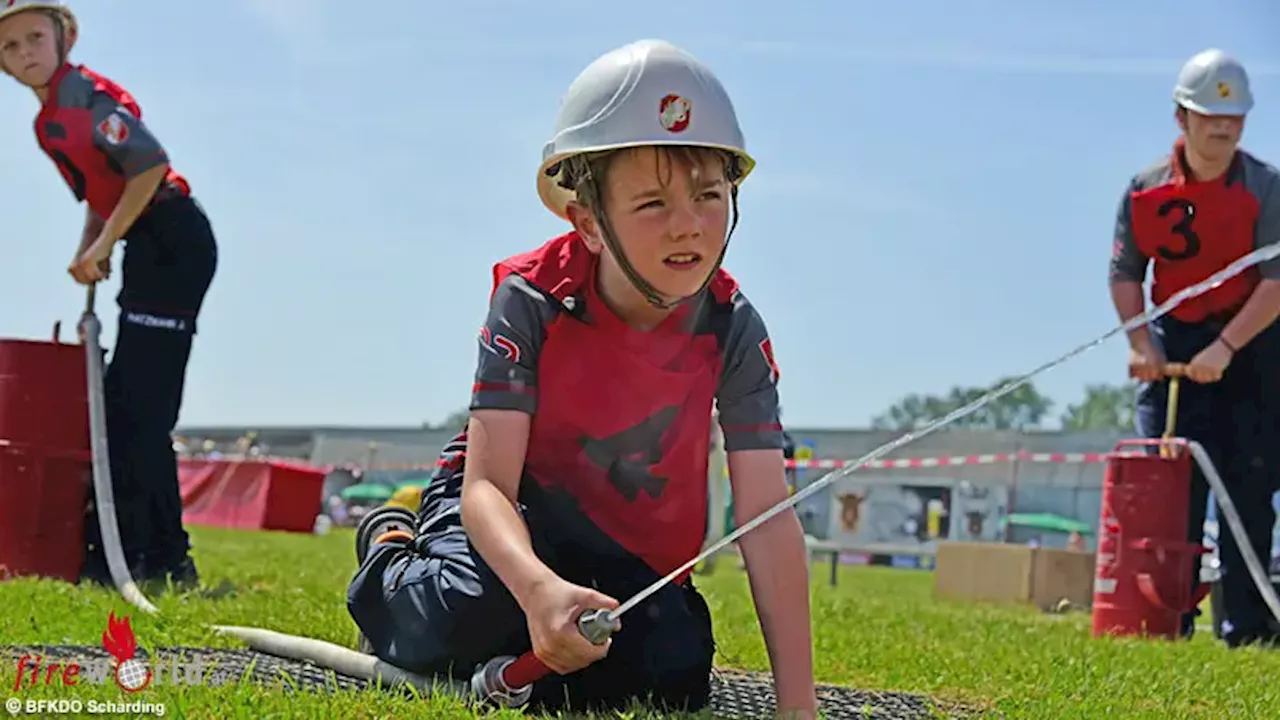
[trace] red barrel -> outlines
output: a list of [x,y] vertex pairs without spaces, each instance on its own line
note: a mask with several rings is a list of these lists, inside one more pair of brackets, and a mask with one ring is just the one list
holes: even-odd
[[1192,579],[1199,576],[1199,556],[1206,551],[1202,544],[1187,542],[1187,521],[1193,460],[1185,444],[1175,440],[1168,458],[1151,452],[1162,440],[1121,441],[1107,461],[1102,495],[1092,614],[1092,635],[1139,635],[1174,638],[1180,635],[1181,616],[1197,606],[1209,588],[1200,584],[1193,593]]
[[0,339],[0,578],[30,575],[76,580],[83,561],[83,522],[92,474],[84,345]]

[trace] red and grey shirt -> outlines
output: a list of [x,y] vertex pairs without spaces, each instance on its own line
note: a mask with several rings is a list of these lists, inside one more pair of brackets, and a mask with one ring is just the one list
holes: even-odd
[[[78,201],[86,202],[100,217],[107,218],[112,214],[129,180],[169,160],[164,148],[142,123],[142,112],[134,98],[119,85],[85,67],[66,64],[51,77],[48,98],[35,120],[35,131],[40,147],[54,162]],[[174,194],[189,194],[190,189],[186,179],[171,168],[156,196],[163,197]]]
[[[1186,165],[1183,140],[1179,140],[1172,153],[1154,166],[1134,177],[1119,204],[1109,275],[1111,282],[1143,282],[1149,265],[1153,265],[1152,302],[1161,305],[1183,289],[1203,281],[1252,251],[1280,242],[1280,171],[1240,150],[1223,177],[1210,181],[1196,181]],[[1280,258],[1258,264],[1202,295],[1184,301],[1169,314],[1188,323],[1230,317],[1243,306],[1262,278],[1280,280]]]
[[700,299],[681,306],[657,328],[644,332],[629,327],[606,307],[595,291],[596,258],[572,232],[532,252],[509,259],[495,267],[495,283],[488,316],[480,334],[479,359],[470,408],[516,410],[533,415],[525,471],[544,488],[566,491],[595,526],[659,573],[670,572],[699,552],[707,522],[708,460],[713,404],[718,408],[727,451],[784,448],[777,387],[778,372],[765,322],[726,272],[720,270]]

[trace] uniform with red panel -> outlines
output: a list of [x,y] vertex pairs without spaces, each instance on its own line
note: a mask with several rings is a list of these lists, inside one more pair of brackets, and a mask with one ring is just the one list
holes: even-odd
[[[1142,282],[1151,267],[1151,303],[1159,305],[1173,298],[1181,291],[1214,275],[1254,250],[1280,241],[1280,171],[1239,150],[1224,176],[1214,180],[1199,181],[1187,167],[1185,141],[1180,138],[1167,158],[1134,177],[1120,202],[1110,269],[1111,282]],[[1200,442],[1225,480],[1260,557],[1268,557],[1275,516],[1271,501],[1280,467],[1280,449],[1275,441],[1280,419],[1280,327],[1271,327],[1235,354],[1219,383],[1182,382],[1177,406],[1175,435]],[[1270,259],[1248,269],[1207,292],[1188,299],[1149,325],[1152,340],[1169,363],[1187,363],[1216,340],[1264,279],[1280,279],[1280,261]],[[1231,600],[1224,635],[1251,638],[1264,634],[1267,612],[1249,578],[1231,533],[1220,531],[1218,541],[1224,569],[1223,588]],[[1164,434],[1169,398],[1168,380],[1142,384],[1137,403],[1137,427],[1142,436],[1151,440]],[[1199,468],[1188,462],[1189,502],[1186,506],[1186,541],[1200,545],[1210,490]],[[1198,556],[1192,570],[1178,575],[1190,578],[1185,598],[1200,597]],[[1187,637],[1193,632],[1195,611],[1183,614],[1179,632]]]
[[[1275,169],[1241,151],[1222,179],[1202,183],[1190,178],[1182,156],[1186,147],[1179,141],[1170,157],[1136,177],[1126,199],[1128,218],[1127,242],[1121,237],[1112,271],[1131,280],[1140,265],[1143,275],[1149,262],[1153,265],[1152,302],[1161,305],[1183,289],[1202,281],[1275,238],[1267,234],[1277,229],[1259,225],[1260,220],[1275,224],[1276,218],[1262,216],[1264,207],[1274,215],[1275,209],[1263,205],[1276,202]],[[1204,294],[1184,301],[1169,314],[1187,323],[1226,318],[1238,312],[1260,282],[1260,271],[1256,265]]]
[[[122,548],[135,578],[195,583],[198,579],[182,519],[182,507],[171,434],[178,421],[196,323],[217,266],[216,240],[209,219],[193,197],[187,179],[172,167],[167,151],[142,121],[142,111],[136,99],[118,83],[84,66],[65,63],[52,76],[33,126],[38,143],[55,165],[76,199],[88,206],[86,233],[89,243],[118,208],[133,180],[165,166],[140,215],[123,231],[123,254],[119,325],[109,367],[104,374],[108,442]],[[81,580],[111,585],[96,512],[85,518],[86,557]]]
[[[777,373],[764,323],[727,273],[719,270],[705,291],[646,333],[632,328],[610,311],[595,290],[596,259],[575,232],[496,266],[490,312],[480,336],[479,363],[470,407],[528,412],[532,420],[519,501],[538,556],[567,581],[619,598],[629,597],[699,553],[706,533],[709,449],[713,403],[717,405],[727,451],[784,447],[778,414]],[[380,543],[371,548],[349,590],[348,608],[376,654],[391,663],[425,673],[453,670],[462,678],[492,657],[521,655],[531,648],[523,611],[465,538],[459,507],[467,440],[464,433],[448,446],[435,476],[424,492],[415,539],[406,545]],[[532,703],[550,708],[565,702],[608,705],[652,692],[658,702],[706,704],[713,645],[708,609],[687,573],[628,616],[604,660],[566,676],[551,675],[534,684]]]
[[[35,121],[35,131],[40,147],[53,161],[77,200],[87,203],[101,218],[109,217],[114,210],[129,179],[146,170],[168,160],[167,153],[149,132],[140,127],[143,112],[134,97],[120,85],[84,66],[65,65],[49,80],[53,100],[43,105]],[[170,166],[165,178],[160,198],[190,194],[190,188],[186,179]]]

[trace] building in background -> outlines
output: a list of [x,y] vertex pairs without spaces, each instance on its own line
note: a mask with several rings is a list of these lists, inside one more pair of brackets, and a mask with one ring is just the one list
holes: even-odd
[[[1055,515],[1097,528],[1105,463],[1101,459],[1124,435],[1119,433],[1048,431],[994,431],[959,428],[935,432],[885,457],[903,467],[861,469],[846,476],[798,504],[797,511],[809,535],[858,544],[931,545],[942,539],[1028,542],[1034,539],[1047,546],[1065,547],[1070,533],[1041,533],[1005,524],[1010,513]],[[247,436],[273,456],[299,459],[319,466],[356,469],[357,474],[393,484],[405,476],[433,469],[441,448],[456,434],[456,428],[319,426],[247,427],[181,427],[176,433],[190,449],[210,443],[228,453]],[[854,460],[901,436],[895,431],[788,427],[797,462]],[[826,468],[797,468],[788,479],[800,490],[833,470]],[[709,481],[723,477],[722,465],[713,461]],[[728,497],[727,482],[713,495]],[[1090,549],[1095,538],[1091,532],[1083,538]]]

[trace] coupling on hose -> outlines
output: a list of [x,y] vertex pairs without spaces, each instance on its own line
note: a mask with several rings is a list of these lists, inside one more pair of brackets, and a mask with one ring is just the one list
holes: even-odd
[[577,623],[580,633],[594,645],[603,645],[620,627],[619,621],[611,616],[611,612],[599,609],[591,609],[579,616]]
[[[531,697],[533,683],[550,671],[531,651],[518,658],[506,656],[495,658],[477,667],[471,681],[471,693],[478,699],[509,708],[523,707]],[[578,631],[592,644],[603,645],[620,626],[619,621],[611,615],[610,611],[594,609],[583,613],[577,620]]]
[[477,699],[507,708],[518,708],[527,704],[532,694],[532,683],[518,688],[510,688],[503,675],[517,659],[511,656],[504,656],[491,659],[477,668],[471,679],[471,692]]

